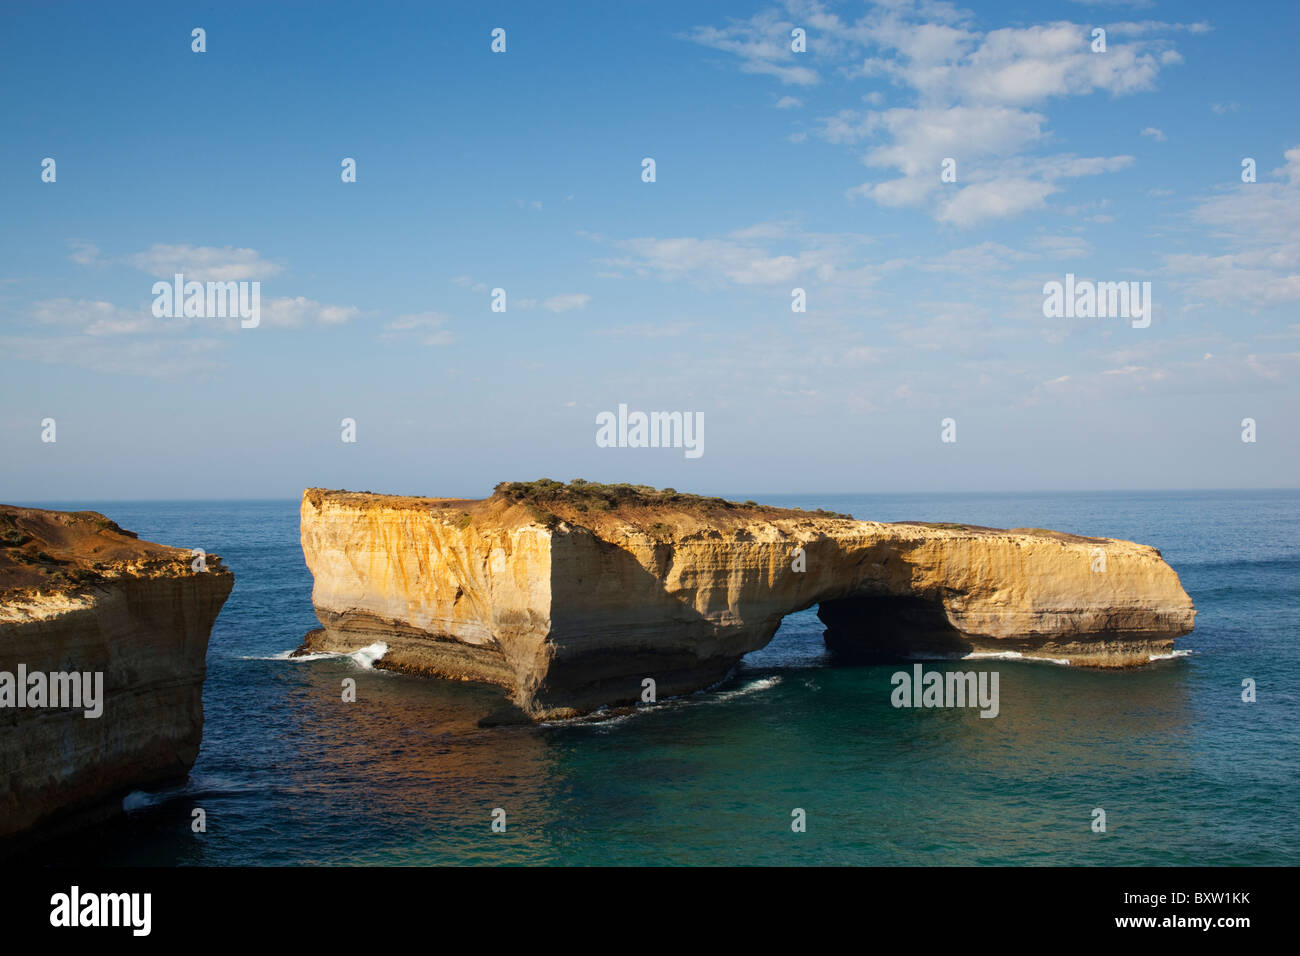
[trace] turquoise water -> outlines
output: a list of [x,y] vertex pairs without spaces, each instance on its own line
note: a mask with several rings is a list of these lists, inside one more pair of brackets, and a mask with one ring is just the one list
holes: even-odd
[[[219,553],[236,573],[235,588],[214,629],[208,659],[204,744],[187,788],[132,798],[133,812],[86,838],[45,849],[42,861],[96,864],[950,864],[1243,865],[1300,863],[1300,799],[1296,793],[1300,659],[1300,492],[1218,492],[1006,495],[766,496],[765,503],[851,512],[859,518],[1041,527],[1152,543],[1174,567],[1199,610],[1195,632],[1177,645],[1194,653],[1132,672],[1100,673],[1042,663],[989,661],[927,665],[1000,673],[1000,715],[981,720],[975,710],[894,709],[890,704],[892,666],[839,665],[826,655],[814,609],[788,617],[769,647],[750,655],[720,687],[620,718],[548,726],[479,728],[476,723],[502,700],[495,688],[393,675],[344,658],[299,662],[277,659],[317,624],[310,605],[311,579],[299,550],[297,502],[61,503],[50,507],[97,509],[147,539]],[[357,679],[358,702],[340,702],[342,678]],[[1241,681],[1257,680],[1258,703],[1241,702]],[[194,807],[207,813],[207,834],[189,831]],[[1107,833],[1091,833],[1092,809],[1107,813]],[[792,809],[806,811],[807,832],[791,832]],[[506,832],[490,831],[493,808],[506,810]]]

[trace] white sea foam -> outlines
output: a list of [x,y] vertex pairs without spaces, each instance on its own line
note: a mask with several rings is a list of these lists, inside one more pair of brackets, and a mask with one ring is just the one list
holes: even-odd
[[128,813],[159,806],[165,803],[178,798],[191,791],[187,783],[151,793],[140,790],[130,792],[123,798],[122,805],[123,811]]
[[615,726],[637,717],[659,710],[699,704],[723,703],[738,697],[771,689],[781,682],[780,675],[756,679],[738,688],[715,693],[711,687],[698,691],[689,697],[670,698],[651,704],[643,704],[634,709],[611,712],[601,710],[571,718],[539,722],[540,727],[568,727],[580,725],[596,725],[603,729]]
[[242,660],[248,660],[307,661],[338,657],[343,655],[325,652],[316,652],[304,655],[295,656],[295,651],[291,649],[270,655],[250,655],[238,657]]
[[1167,654],[1159,654],[1149,655],[1149,662],[1153,662],[1161,660],[1168,660],[1186,657],[1192,655],[1193,651],[1189,649],[1176,649]]
[[548,727],[561,727],[581,725],[593,725],[601,727],[610,727],[626,722],[656,705],[651,705],[632,711],[610,713],[600,710],[570,718],[539,722],[539,726]]
[[124,812],[130,812],[155,806],[162,803],[164,799],[162,795],[150,794],[136,790],[123,797],[122,808]]
[[741,687],[734,689],[717,693],[712,702],[720,703],[753,693],[765,691],[777,686],[781,681],[781,676],[773,676],[757,679]]
[[139,790],[132,791],[123,798],[122,805],[123,811],[129,813],[155,807],[180,798],[198,798],[206,796],[250,792],[263,793],[265,789],[262,784],[243,782],[229,778],[192,773],[186,782],[154,792]]
[[348,658],[365,670],[374,670],[374,663],[385,655],[389,647],[384,642],[377,642],[351,653],[333,652],[314,652],[303,655],[295,656],[293,649],[266,656],[242,656],[240,660],[271,660],[297,663],[323,660]]
[[1027,655],[1014,651],[1004,651],[1000,652],[973,652],[959,656],[955,659],[970,660],[988,659],[1001,660],[1017,660],[1050,663],[1062,666],[1070,666],[1071,662],[1067,659],[1058,659],[1042,656]]
[[386,643],[376,642],[347,655],[357,664],[364,669],[371,670],[376,662],[386,654],[388,647]]

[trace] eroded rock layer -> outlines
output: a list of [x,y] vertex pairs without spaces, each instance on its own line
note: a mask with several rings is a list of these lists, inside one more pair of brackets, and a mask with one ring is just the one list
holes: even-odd
[[[195,572],[190,551],[141,541],[98,513],[49,511],[0,505],[0,840],[113,812],[126,792],[184,777],[196,759],[203,731],[202,689],[209,632],[233,584],[233,576],[215,555],[206,556],[206,571]],[[57,706],[50,682],[41,707],[40,680],[30,675],[75,674],[90,677],[82,692],[84,704],[93,693],[94,674],[103,674],[98,716],[86,717],[87,707]],[[18,674],[27,675],[26,687],[18,685]],[[64,699],[70,684],[63,679]]]
[[533,718],[564,716],[639,700],[645,677],[654,679],[659,697],[699,690],[721,679],[745,654],[767,644],[785,615],[817,604],[832,648],[847,653],[886,657],[1011,651],[1098,667],[1128,667],[1172,650],[1175,638],[1191,631],[1195,611],[1177,576],[1154,548],[1122,540],[1077,537],[1052,531],[859,521],[843,516],[740,504],[650,489],[541,482],[501,486],[491,498],[480,500],[414,498],[308,489],[301,503],[301,546],[314,579],[313,602],[323,628],[308,637],[310,649],[349,652],[381,640],[389,649],[380,664],[398,670],[501,684]]

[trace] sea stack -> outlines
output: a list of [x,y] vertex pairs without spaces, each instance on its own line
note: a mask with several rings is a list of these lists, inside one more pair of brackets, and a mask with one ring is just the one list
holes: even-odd
[[13,846],[49,831],[87,822],[121,810],[121,798],[132,790],[184,778],[197,758],[203,726],[202,690],[210,629],[233,586],[233,575],[214,554],[197,560],[190,550],[145,542],[97,512],[63,512],[0,505],[0,845]]
[[1009,652],[1097,668],[1133,667],[1173,651],[1174,639],[1191,631],[1195,611],[1176,574],[1154,548],[1122,540],[1083,537],[1043,530],[861,521],[842,515],[775,508],[634,486],[545,481],[502,484],[485,500],[421,498],[307,489],[301,504],[301,547],[314,580],[313,604],[323,628],[307,636],[309,649],[349,652],[382,640],[389,648],[379,665],[401,671],[500,684],[534,720],[562,717],[641,700],[644,679],[653,679],[659,698],[698,690],[719,681],[747,653],[766,645],[786,614],[818,605],[830,647],[845,654],[886,659]]

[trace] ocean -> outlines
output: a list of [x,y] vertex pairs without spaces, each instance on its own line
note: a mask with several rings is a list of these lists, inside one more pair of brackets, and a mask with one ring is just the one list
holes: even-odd
[[[203,745],[187,786],[130,795],[122,818],[39,849],[39,862],[76,865],[430,865],[434,864],[917,865],[1293,865],[1300,862],[1300,800],[1296,776],[1300,721],[1300,492],[763,495],[762,503],[848,512],[859,518],[1044,528],[1134,540],[1157,547],[1179,575],[1198,611],[1195,631],[1176,645],[1184,654],[1133,671],[1101,672],[1032,661],[984,660],[927,664],[927,668],[998,671],[1001,712],[983,720],[975,709],[895,709],[890,675],[911,666],[845,664],[828,657],[814,609],[789,616],[768,647],[751,654],[719,687],[622,715],[535,726],[478,727],[503,698],[498,688],[393,674],[374,668],[369,654],[289,661],[286,656],[317,623],[310,602],[312,582],[298,543],[298,501],[31,503],[43,507],[98,510],[145,539],[220,554],[236,576],[235,588],[214,627],[208,654]],[[344,677],[356,678],[357,701],[341,702]],[[1256,681],[1257,702],[1242,702],[1242,681]],[[195,808],[206,812],[206,833],[190,830]],[[1106,811],[1106,832],[1091,829],[1097,808]],[[804,811],[806,831],[792,831],[795,810]],[[504,811],[505,832],[492,830],[495,810]]]

